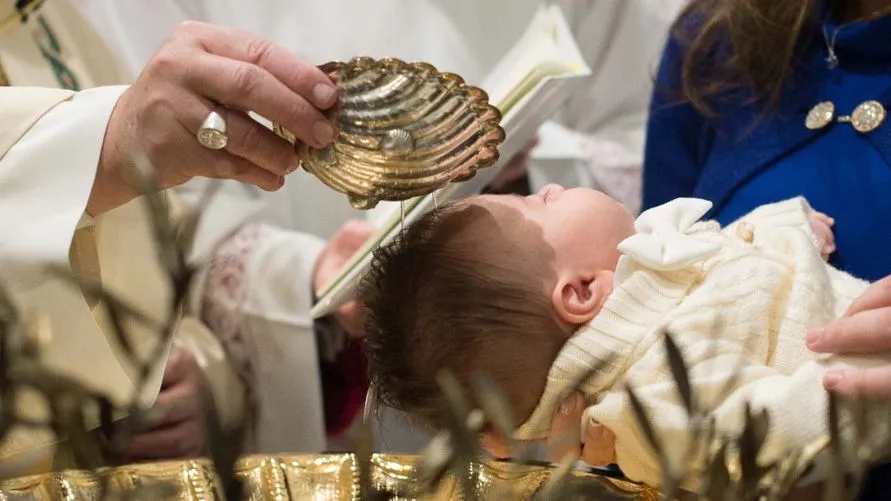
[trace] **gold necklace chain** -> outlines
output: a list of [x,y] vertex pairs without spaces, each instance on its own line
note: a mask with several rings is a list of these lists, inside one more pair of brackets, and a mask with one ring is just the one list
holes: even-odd
[[0,21],[0,33],[3,33],[9,30],[21,21],[23,17],[27,16],[35,12],[44,4],[45,0],[29,0],[23,5],[16,9],[17,10]]

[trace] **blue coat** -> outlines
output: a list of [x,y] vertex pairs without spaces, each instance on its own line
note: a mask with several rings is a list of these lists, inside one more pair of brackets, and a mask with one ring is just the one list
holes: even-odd
[[[827,50],[822,32],[813,34],[776,113],[759,118],[759,108],[751,105],[723,105],[718,119],[706,119],[687,104],[680,104],[665,91],[679,89],[682,48],[674,39],[667,44],[656,82],[656,90],[652,101],[644,165],[643,204],[645,209],[680,196],[696,196],[715,202],[711,216],[726,224],[759,205],[803,194],[816,209],[834,217],[837,251],[832,257],[832,264],[862,278],[874,280],[891,274],[891,117],[875,131],[865,134],[856,133],[850,124],[836,123],[816,132],[805,128],[805,116],[814,105],[826,99],[835,103],[840,115],[850,114],[859,103],[875,99],[891,110],[891,16],[880,20],[843,27],[837,34],[836,49],[841,66],[831,70],[826,62]],[[831,38],[835,26],[831,22],[826,25]]]
[[[830,261],[836,266],[871,281],[891,274],[891,118],[872,133],[859,134],[848,124],[838,123],[814,132],[804,126],[806,114],[818,102],[828,100],[835,103],[839,114],[850,114],[859,103],[875,99],[891,111],[891,16],[880,20],[843,27],[838,33],[835,48],[841,65],[831,70],[825,60],[828,54],[823,33],[814,33],[776,113],[759,119],[759,108],[743,105],[719,107],[719,119],[705,119],[688,104],[678,104],[669,91],[679,89],[682,48],[674,39],[667,44],[656,82],[656,90],[652,101],[644,166],[643,206],[648,208],[682,196],[696,196],[715,202],[711,216],[726,224],[759,205],[803,194],[815,208],[836,219],[835,232],[838,249]],[[874,468],[861,500],[891,500],[891,465]],[[830,37],[837,26],[829,22],[825,25]]]

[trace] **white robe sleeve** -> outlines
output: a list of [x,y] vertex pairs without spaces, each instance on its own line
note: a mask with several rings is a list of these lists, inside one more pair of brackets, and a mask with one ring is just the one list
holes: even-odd
[[269,453],[292,451],[324,451],[325,433],[314,322],[309,313],[313,299],[311,285],[315,262],[324,245],[322,240],[309,235],[258,224],[243,226],[220,246],[202,272],[200,291],[193,308],[221,340],[232,357],[239,375],[252,394],[259,411],[258,434],[253,445],[256,452]]
[[[0,134],[0,161],[0,233],[16,237],[0,241],[0,279],[14,286],[23,286],[34,283],[39,273],[38,268],[48,263],[67,264],[72,237],[81,222],[93,184],[108,120],[124,87],[104,87],[76,93],[51,89],[9,87],[0,89],[0,115],[4,130]],[[35,100],[43,100],[50,105],[42,108],[33,106]],[[42,113],[36,121],[28,120],[24,114]],[[14,130],[18,124],[25,124],[25,130]]]
[[[94,313],[81,291],[43,273],[47,263],[67,268],[73,261],[88,267],[90,272],[101,268],[101,282],[119,292],[126,283],[138,283],[139,301],[135,304],[150,315],[165,312],[167,292],[150,277],[152,248],[141,244],[144,217],[129,218],[137,206],[131,203],[92,220],[83,216],[96,174],[107,123],[123,87],[105,87],[77,93],[62,90],[21,87],[0,88],[0,229],[6,236],[0,244],[0,280],[23,312],[44,314],[53,336],[40,352],[46,368],[74,380],[122,405],[133,397],[136,370],[122,354],[121,348],[103,327],[104,315]],[[55,437],[23,431],[15,440],[0,445],[0,468],[15,468],[31,462],[23,457],[48,457]],[[142,357],[157,345],[157,336],[142,329],[132,330],[131,343]],[[164,360],[160,360],[139,398],[146,406],[156,399]],[[22,401],[20,411],[40,417],[45,410],[34,402]],[[74,242],[81,242],[90,249],[73,249]]]

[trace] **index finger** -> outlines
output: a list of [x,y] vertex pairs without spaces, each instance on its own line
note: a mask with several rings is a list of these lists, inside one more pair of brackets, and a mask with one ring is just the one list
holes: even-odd
[[582,453],[582,460],[590,465],[603,467],[616,462],[615,447],[615,434],[610,430],[601,424],[589,419],[587,422],[585,434],[586,438]]
[[[337,87],[325,73],[315,66],[301,59],[283,47],[268,40],[238,29],[201,23],[191,22],[184,24],[183,29],[193,35],[203,49],[212,54],[253,64],[267,71],[291,90],[307,99],[320,110],[325,110],[336,104],[338,92]],[[236,39],[239,43],[231,43]]]
[[866,310],[842,318],[814,332],[818,335],[808,339],[808,344],[812,351],[820,353],[845,353],[849,354],[882,352],[891,349],[891,308],[886,307]]
[[851,316],[857,313],[891,306],[891,275],[884,278],[871,284],[862,295],[852,302],[845,314],[846,317]]

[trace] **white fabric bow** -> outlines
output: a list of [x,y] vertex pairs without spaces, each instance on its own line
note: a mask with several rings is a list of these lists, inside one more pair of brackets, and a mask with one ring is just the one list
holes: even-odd
[[693,198],[680,198],[650,209],[642,213],[635,222],[636,234],[619,243],[618,249],[623,255],[649,268],[662,271],[681,269],[701,260],[709,257],[721,249],[718,243],[693,236],[690,230],[712,207],[712,203],[706,200]]

